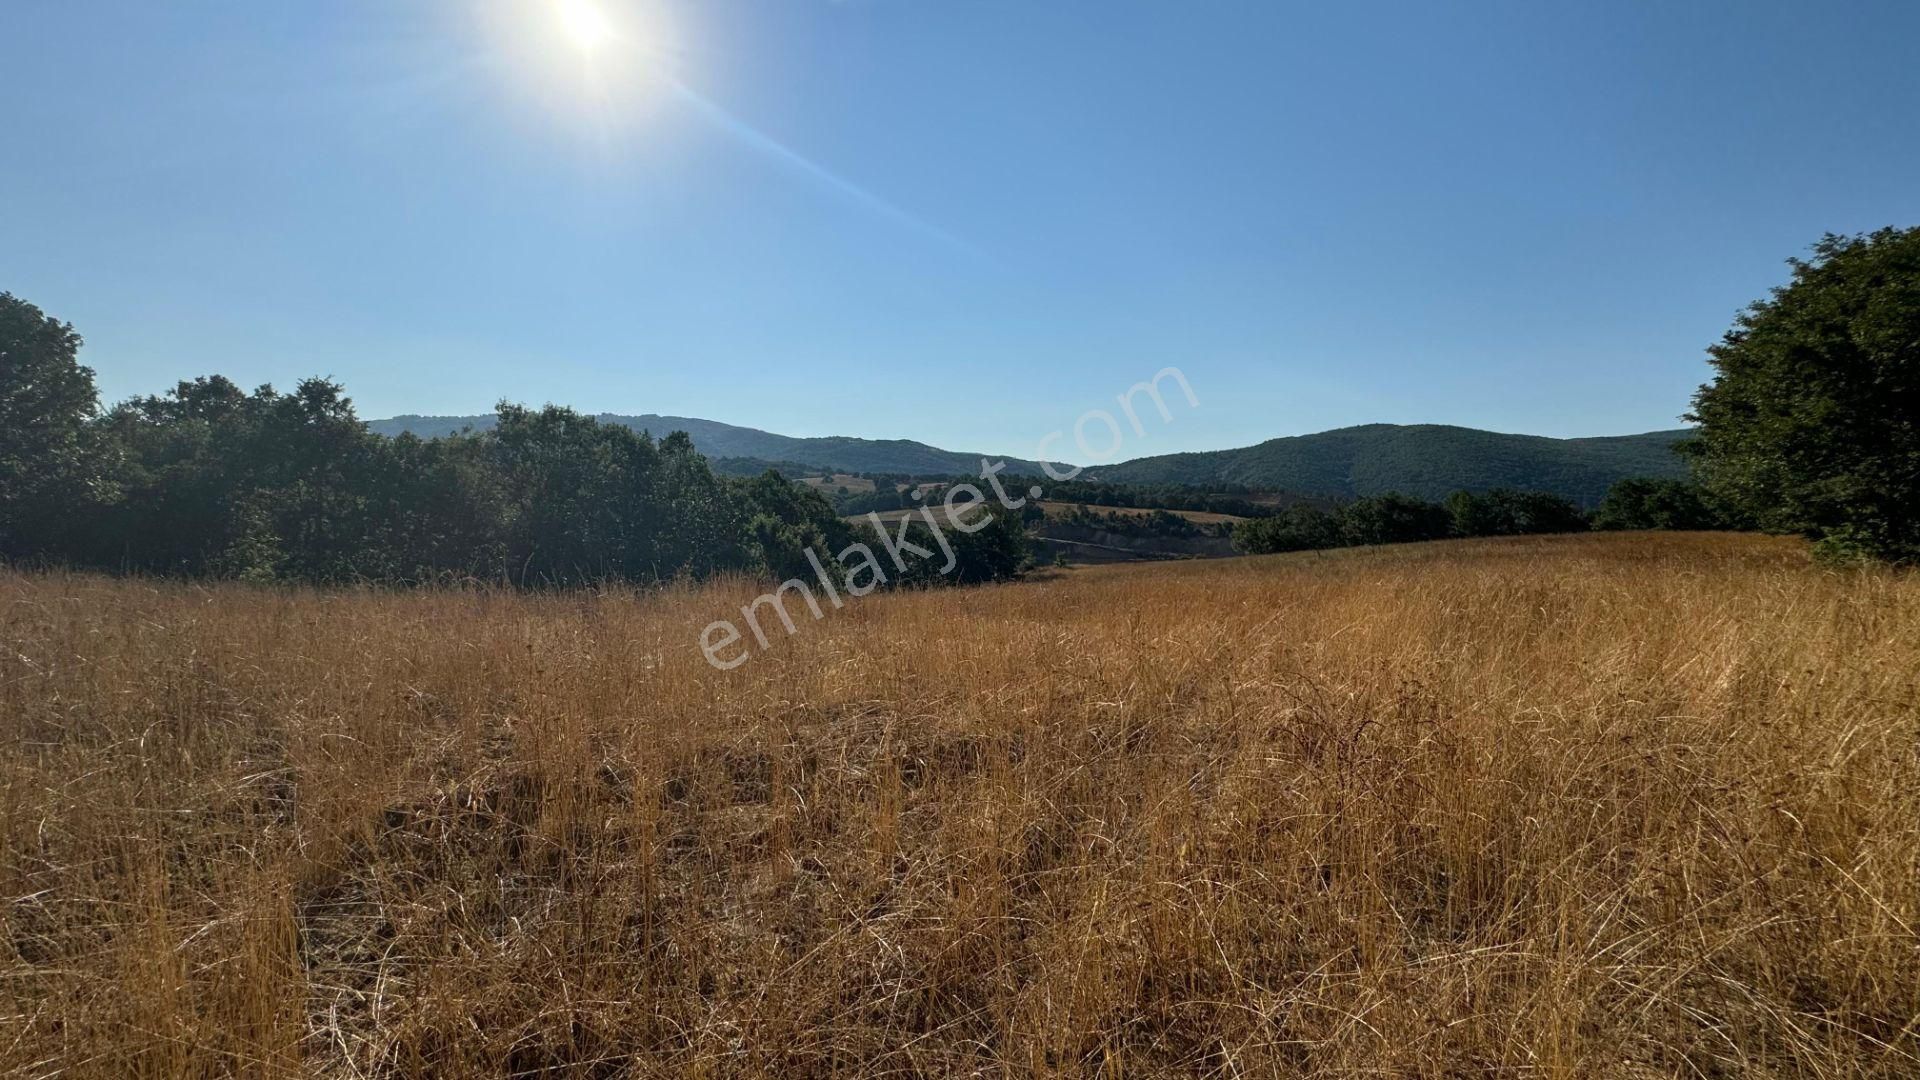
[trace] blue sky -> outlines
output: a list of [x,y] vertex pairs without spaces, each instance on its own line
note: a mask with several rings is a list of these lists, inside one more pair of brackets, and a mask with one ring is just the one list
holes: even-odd
[[217,371],[250,386],[322,373],[345,383],[364,415],[488,412],[497,399],[705,417],[793,434],[916,438],[948,447],[1018,453],[1165,365],[1187,373],[1202,407],[1130,444],[1126,455],[1222,447],[1361,422],[1441,422],[1569,437],[1672,427],[1706,370],[1702,350],[1820,234],[1920,223],[1920,4],[1900,3],[1252,3],[989,0],[600,0],[614,38],[584,48],[560,30],[553,0],[335,0],[319,3],[9,0],[0,18],[0,285],[77,324],[109,401]]

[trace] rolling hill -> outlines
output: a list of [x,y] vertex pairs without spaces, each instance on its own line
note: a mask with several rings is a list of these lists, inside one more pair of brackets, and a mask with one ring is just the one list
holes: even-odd
[[[1312,496],[1347,498],[1395,491],[1436,501],[1455,490],[1505,487],[1554,492],[1591,507],[1614,481],[1629,477],[1682,477],[1687,467],[1671,446],[1691,433],[1683,429],[1622,436],[1568,439],[1500,433],[1454,426],[1373,424],[1270,440],[1247,448],[1146,457],[1090,470],[1084,478],[1117,483],[1178,484],[1202,487],[1232,484]],[[931,476],[978,475],[982,456],[1006,461],[1011,474],[1041,475],[1038,462],[950,451],[912,440],[875,440],[844,436],[799,438],[702,419],[677,416],[600,414],[596,419],[662,435],[686,430],[698,450],[714,459],[747,459],[729,464],[780,463],[786,472],[798,466],[823,471]],[[492,427],[494,416],[405,416],[369,421],[371,431],[393,437],[406,431],[424,437]]]
[[1456,426],[1371,424],[1306,435],[1278,438],[1245,448],[1142,458],[1091,471],[1090,478],[1116,483],[1239,484],[1306,494],[1352,498],[1394,491],[1435,501],[1458,489],[1480,490],[1503,487],[1554,492],[1586,505],[1596,504],[1614,481],[1629,477],[1683,477],[1688,470],[1672,446],[1692,434],[1682,429],[1623,436],[1565,439],[1498,433]]
[[[821,469],[860,473],[895,473],[925,476],[979,475],[982,457],[1006,461],[1010,472],[1038,475],[1041,465],[1028,460],[945,450],[912,440],[876,440],[842,436],[800,438],[703,419],[652,414],[635,415],[599,414],[596,419],[663,436],[674,431],[686,431],[699,451],[710,458],[756,459],[765,462],[802,463]],[[406,415],[367,422],[371,431],[389,436],[411,433],[424,438],[454,433],[468,427],[478,432],[493,427],[494,415],[434,416]]]

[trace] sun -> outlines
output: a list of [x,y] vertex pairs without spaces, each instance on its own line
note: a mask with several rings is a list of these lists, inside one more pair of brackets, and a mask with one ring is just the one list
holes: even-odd
[[614,38],[614,27],[609,18],[593,0],[554,0],[554,9],[561,31],[570,43],[583,53],[591,54],[598,51]]
[[484,3],[447,3],[448,10],[469,21],[476,49],[491,60],[488,66],[506,76],[502,89],[553,118],[575,122],[603,137],[615,127],[629,128],[653,117],[677,100],[672,88],[678,83],[680,56],[665,0],[488,0]]

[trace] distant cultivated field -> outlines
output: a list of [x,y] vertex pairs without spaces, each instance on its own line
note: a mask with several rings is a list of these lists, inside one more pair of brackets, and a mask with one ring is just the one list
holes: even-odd
[[[869,522],[872,515],[876,515],[884,522],[895,522],[908,517],[917,517],[921,514],[918,506],[912,508],[876,511],[854,515],[843,515],[843,520],[858,522]],[[937,499],[933,506],[939,506]]]
[[[1049,501],[1039,504],[1050,517],[1058,517],[1082,509],[1098,514],[1114,514],[1120,516],[1147,517],[1157,512],[1150,508],[1121,507]],[[1243,517],[1222,513],[1188,510],[1167,510],[1166,512],[1196,524],[1210,524],[1243,521]]]
[[[1097,514],[1112,514],[1124,517],[1145,517],[1155,513],[1152,509],[1044,501],[1038,504],[1049,517],[1063,517],[1080,507]],[[1165,511],[1197,524],[1206,524],[1246,520],[1238,516],[1212,512],[1182,510]],[[877,512],[883,521],[896,521],[902,518],[920,514],[917,507]],[[850,515],[849,520],[866,520],[867,514]],[[935,499],[927,505],[940,506],[940,499]]]
[[850,493],[872,493],[875,489],[875,484],[871,479],[847,474],[836,474],[832,476],[815,476],[802,478],[802,482],[810,487],[830,493],[844,487]]
[[1910,575],[1821,572],[1789,540],[1709,535],[1612,535],[1349,550],[1332,554],[1093,568],[1030,583],[857,600],[730,673],[712,670],[692,647],[698,630],[759,590],[745,581],[655,594],[333,593],[0,573],[0,896],[0,1073],[10,1076],[1463,1076],[1912,1077],[1920,1057],[1920,582]]

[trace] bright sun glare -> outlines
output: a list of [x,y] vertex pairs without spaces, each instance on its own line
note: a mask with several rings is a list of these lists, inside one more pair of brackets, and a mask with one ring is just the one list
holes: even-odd
[[604,136],[617,127],[625,129],[642,123],[670,100],[677,74],[672,29],[659,0],[491,0],[448,7],[473,20],[477,47],[511,77],[512,92],[553,117],[581,124]]
[[606,15],[593,0],[554,0],[555,9],[562,31],[570,42],[583,53],[593,53],[606,44],[613,36],[613,26]]

